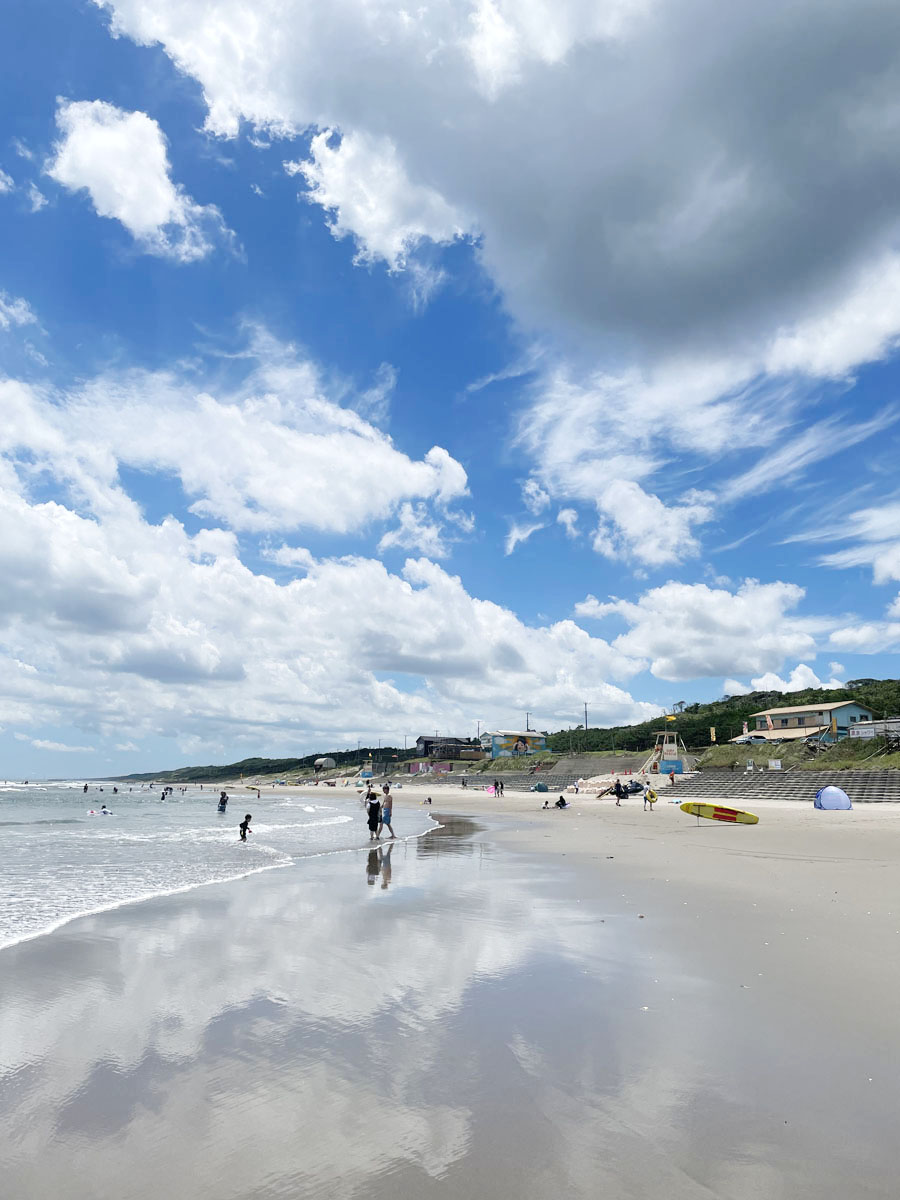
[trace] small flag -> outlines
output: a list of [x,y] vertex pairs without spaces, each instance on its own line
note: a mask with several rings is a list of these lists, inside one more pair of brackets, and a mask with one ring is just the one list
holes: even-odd
[[676,720],[676,717],[673,715],[667,715],[664,719],[668,722],[672,722]]
[[774,730],[774,724],[771,715],[766,715],[766,723],[768,730]]
[[709,729],[710,738],[710,742],[712,743],[716,742],[716,726],[710,726]]

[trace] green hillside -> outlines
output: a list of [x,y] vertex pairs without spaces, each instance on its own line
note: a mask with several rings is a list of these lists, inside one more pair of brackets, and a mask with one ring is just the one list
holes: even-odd
[[810,689],[799,692],[784,693],[775,691],[754,692],[710,702],[686,705],[673,722],[665,722],[662,717],[638,724],[605,728],[590,728],[559,731],[548,736],[548,748],[559,753],[620,749],[639,750],[652,748],[655,733],[664,728],[677,731],[689,749],[701,749],[710,745],[710,726],[715,727],[717,742],[722,743],[741,734],[744,722],[755,712],[768,708],[786,706],[811,706],[843,700],[854,700],[873,709],[877,717],[900,715],[900,680],[850,680],[844,689]]
[[262,776],[312,775],[314,761],[320,757],[332,757],[337,767],[354,767],[371,756],[380,761],[399,762],[415,757],[415,751],[392,747],[361,747],[357,750],[321,751],[299,758],[270,759],[255,757],[228,764],[193,766],[116,777],[132,781],[145,781],[156,780],[174,783],[179,782],[233,780],[242,776],[255,778]]

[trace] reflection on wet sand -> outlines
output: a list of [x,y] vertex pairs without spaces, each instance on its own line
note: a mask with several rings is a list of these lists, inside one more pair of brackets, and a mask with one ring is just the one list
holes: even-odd
[[[775,1196],[772,1162],[792,1168],[792,1197],[878,1194],[850,1188],[840,1160],[823,1161],[828,1133],[798,1119],[786,1144],[772,1098],[790,1096],[792,1112],[808,1109],[832,1066],[824,1062],[801,1079],[757,1076],[749,1065],[753,1040],[733,1027],[721,995],[704,979],[685,978],[660,946],[597,905],[598,876],[585,887],[549,867],[498,853],[482,862],[476,823],[450,822],[424,839],[314,860],[277,872],[80,921],[2,954],[0,1114],[7,1134],[0,1149],[4,1194],[16,1200],[55,1194],[70,1200],[249,1199],[289,1196],[396,1200],[615,1195],[686,1198]],[[798,1029],[787,1019],[772,1046],[783,1062]],[[645,1012],[661,981],[674,1009]],[[697,1121],[701,1114],[716,1134],[712,1143]],[[868,1177],[881,1165],[871,1152]]]

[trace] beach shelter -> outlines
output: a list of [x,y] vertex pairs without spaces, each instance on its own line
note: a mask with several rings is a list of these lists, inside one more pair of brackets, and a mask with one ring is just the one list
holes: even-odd
[[815,807],[820,809],[835,810],[845,810],[853,808],[850,799],[842,789],[832,785],[828,785],[816,792]]

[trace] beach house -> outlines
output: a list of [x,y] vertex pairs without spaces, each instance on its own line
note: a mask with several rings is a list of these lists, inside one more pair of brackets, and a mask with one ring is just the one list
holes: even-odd
[[825,742],[834,742],[846,737],[857,723],[871,721],[874,715],[873,710],[855,701],[839,701],[831,703],[815,703],[811,705],[772,708],[751,714],[750,720],[754,726],[751,735],[754,740],[763,739],[774,742],[789,740],[814,739]]

